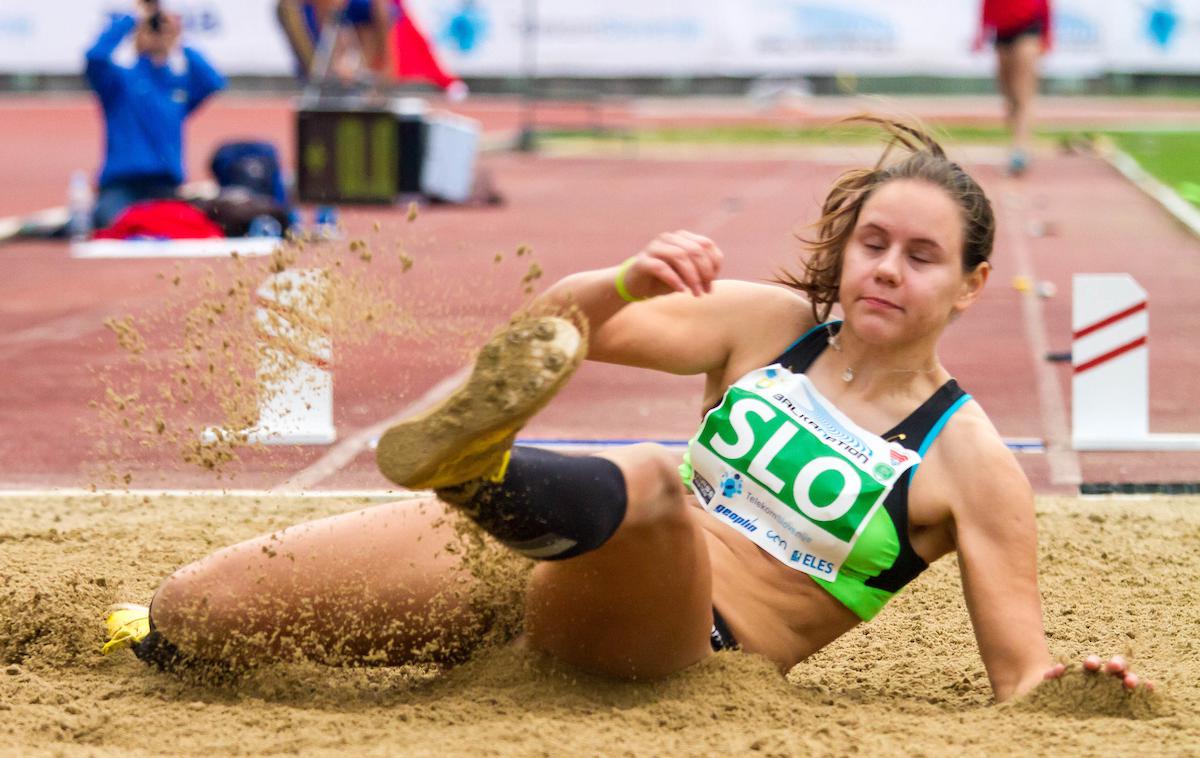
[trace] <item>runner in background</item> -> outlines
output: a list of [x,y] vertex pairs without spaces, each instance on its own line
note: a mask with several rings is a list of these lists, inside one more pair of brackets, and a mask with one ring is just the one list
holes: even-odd
[[1005,102],[1006,122],[1011,138],[1011,148],[1008,167],[1010,175],[1019,176],[1028,169],[1032,145],[1032,105],[1038,90],[1040,56],[1051,48],[1051,13],[1049,0],[983,0],[980,43],[987,39],[993,40],[997,56],[997,82]]
[[306,78],[316,74],[317,52],[323,32],[331,22],[343,24],[353,30],[360,57],[356,57],[340,35],[335,42],[329,72],[338,79],[353,80],[363,67],[382,79],[400,81],[427,81],[444,90],[452,100],[461,100],[467,95],[467,87],[461,80],[445,71],[436,58],[429,43],[400,0],[278,0],[277,15],[295,56],[299,73]]
[[[173,197],[183,180],[182,123],[206,98],[226,85],[222,77],[197,50],[180,45],[181,23],[179,15],[163,12],[157,2],[140,2],[139,17],[118,14],[86,54],[86,77],[102,106],[106,132],[105,157],[99,180],[99,192],[92,219],[96,228],[108,227],[127,207],[138,201]],[[130,68],[118,64],[112,59],[115,51],[132,32],[137,58]]]

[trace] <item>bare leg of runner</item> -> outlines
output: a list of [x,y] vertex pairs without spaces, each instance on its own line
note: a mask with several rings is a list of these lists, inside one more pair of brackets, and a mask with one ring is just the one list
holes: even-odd
[[1041,48],[1041,41],[1036,35],[1022,35],[1009,44],[998,48],[998,83],[1006,108],[1006,122],[1012,141],[1010,173],[1021,174],[1027,166],[1032,146],[1032,107],[1037,94]]

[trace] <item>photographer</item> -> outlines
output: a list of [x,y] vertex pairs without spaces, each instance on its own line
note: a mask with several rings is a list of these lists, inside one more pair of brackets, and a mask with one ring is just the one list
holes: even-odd
[[[86,54],[86,77],[98,96],[104,113],[106,136],[105,157],[99,180],[99,194],[93,214],[96,228],[108,227],[122,211],[135,202],[173,197],[183,180],[182,122],[210,95],[226,86],[223,78],[198,51],[180,44],[181,24],[179,15],[163,12],[156,0],[144,0],[139,6],[139,16],[117,15]],[[137,59],[130,68],[114,63],[113,53],[132,31]]]

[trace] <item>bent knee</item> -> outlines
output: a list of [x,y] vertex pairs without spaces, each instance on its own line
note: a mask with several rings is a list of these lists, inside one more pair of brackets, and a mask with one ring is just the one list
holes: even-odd
[[625,479],[627,499],[627,513],[623,526],[660,525],[676,522],[686,524],[687,492],[679,472],[680,458],[678,454],[660,445],[652,443],[639,443],[604,454],[619,467]]

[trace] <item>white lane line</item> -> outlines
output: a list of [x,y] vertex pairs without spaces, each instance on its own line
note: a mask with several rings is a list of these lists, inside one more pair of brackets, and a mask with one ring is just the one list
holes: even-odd
[[[545,439],[517,438],[516,444],[554,450],[585,451],[601,450],[647,442],[673,448],[685,448],[689,441],[684,439],[657,439],[629,438],[593,440],[577,439]],[[1041,454],[1046,452],[1044,442],[1038,438],[1018,437],[1005,437],[1003,442],[1013,453]]]
[[140,313],[147,305],[160,301],[160,296],[155,295],[131,300],[121,305],[119,311],[110,305],[104,305],[82,312],[53,319],[12,333],[0,335],[0,363],[8,361],[20,353],[42,349],[59,344],[72,342],[93,335],[101,334],[105,330],[104,319],[121,312]]
[[94,310],[83,313],[66,316],[0,336],[0,346],[28,345],[28,343],[46,343],[69,342],[86,335],[103,329],[103,315]]
[[1040,413],[1043,422],[1051,484],[1077,486],[1082,483],[1082,477],[1079,456],[1072,447],[1065,399],[1053,366],[1044,358],[1050,349],[1041,299],[1036,293],[1038,278],[1025,233],[1026,221],[1023,212],[1027,198],[1017,187],[1015,181],[1009,181],[1005,190],[1017,201],[1004,203],[1008,239],[1012,249],[1018,275],[1033,283],[1022,295],[1021,303],[1024,329],[1033,365]]
[[17,236],[27,226],[43,227],[63,226],[69,221],[69,214],[66,206],[58,206],[37,211],[24,215],[17,215],[0,218],[0,241],[4,241]]
[[742,213],[744,208],[750,207],[756,199],[774,196],[794,185],[795,180],[786,168],[793,168],[800,163],[791,163],[779,174],[754,181],[741,193],[728,193],[739,198],[740,202],[733,204],[728,203],[723,200],[718,203],[717,207],[700,217],[687,228],[701,234],[712,235],[733,218]]
[[433,495],[427,491],[420,491],[377,489],[345,489],[313,490],[301,492],[283,492],[267,489],[129,489],[51,488],[0,489],[0,499],[51,497],[69,498],[117,497],[189,497],[253,498],[272,497],[306,499],[357,499],[398,500],[426,498]]
[[338,472],[347,465],[389,428],[401,420],[426,410],[450,395],[469,375],[471,367],[467,365],[436,384],[415,401],[389,417],[372,425],[361,428],[349,437],[336,444],[324,455],[312,464],[270,489],[275,492],[292,492],[309,489]]

